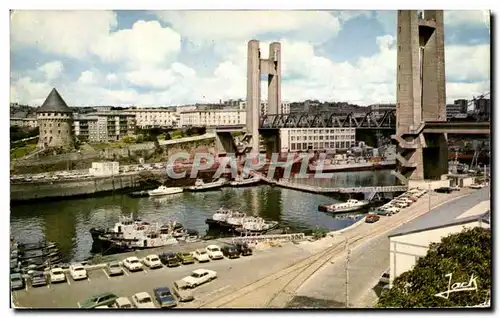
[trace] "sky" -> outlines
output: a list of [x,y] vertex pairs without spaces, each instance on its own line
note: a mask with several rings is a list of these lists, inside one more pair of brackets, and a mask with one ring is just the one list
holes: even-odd
[[[396,91],[396,11],[134,11],[16,11],[11,14],[10,32],[11,38],[10,61],[11,70],[10,93],[11,102],[40,106],[54,86],[70,106],[114,105],[119,106],[161,106],[216,102],[229,99],[246,98],[246,54],[248,40],[259,39],[262,56],[267,58],[269,43],[276,41],[282,42],[282,99],[289,101],[316,99],[323,101],[344,101],[360,105],[380,103],[395,103]],[[468,99],[490,91],[490,39],[488,19],[482,11],[444,11],[447,103],[462,97]],[[266,99],[267,93],[266,87],[267,79],[263,78],[261,99]]]

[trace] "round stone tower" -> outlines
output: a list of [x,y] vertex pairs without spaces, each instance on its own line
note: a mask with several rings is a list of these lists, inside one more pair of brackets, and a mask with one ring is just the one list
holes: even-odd
[[53,88],[43,104],[36,110],[39,129],[39,139],[38,148],[56,147],[61,147],[67,149],[74,147],[73,128],[73,112],[67,105],[55,88]]

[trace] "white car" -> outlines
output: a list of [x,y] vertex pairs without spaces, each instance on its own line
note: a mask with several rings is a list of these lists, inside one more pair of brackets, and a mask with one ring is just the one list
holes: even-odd
[[189,288],[194,288],[205,283],[217,278],[217,274],[215,271],[203,269],[197,269],[192,272],[190,276],[184,277],[182,280],[187,284]]
[[136,307],[137,308],[156,308],[150,295],[146,292],[141,292],[132,296],[132,301]]
[[50,279],[51,283],[61,282],[65,282],[66,280],[66,276],[62,268],[57,267],[50,270]]
[[123,262],[123,266],[129,270],[130,271],[138,271],[143,269],[143,266],[137,257],[134,256],[126,258]]
[[75,280],[87,279],[87,272],[83,265],[79,264],[74,264],[69,267],[71,277]]
[[203,262],[207,262],[211,259],[210,258],[207,251],[202,249],[198,249],[192,253],[194,258],[199,262],[201,263]]
[[214,260],[219,259],[223,259],[223,254],[219,246],[215,245],[210,245],[206,247],[206,250],[210,259]]
[[143,263],[148,267],[153,269],[154,268],[161,268],[162,266],[162,265],[161,261],[157,255],[152,255],[154,254],[146,256],[143,260]]
[[127,297],[121,297],[117,298],[112,306],[112,308],[123,308],[130,309],[135,307],[133,305]]

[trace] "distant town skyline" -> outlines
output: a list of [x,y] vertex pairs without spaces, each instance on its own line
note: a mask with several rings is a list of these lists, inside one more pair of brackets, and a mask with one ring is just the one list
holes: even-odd
[[[360,105],[395,102],[396,80],[396,11],[201,11],[19,11],[11,13],[11,102],[39,106],[55,86],[70,106],[97,105],[130,106],[176,105],[202,103],[215,103],[221,100],[246,98],[246,43],[252,39],[260,39],[262,53],[266,57],[268,44],[274,41],[282,42],[283,75],[282,98],[291,102],[304,100],[343,101]],[[486,16],[482,10],[471,11],[445,11],[445,52],[448,104],[459,98],[471,99],[490,90],[490,38]],[[262,100],[267,95],[266,85],[262,85]]]

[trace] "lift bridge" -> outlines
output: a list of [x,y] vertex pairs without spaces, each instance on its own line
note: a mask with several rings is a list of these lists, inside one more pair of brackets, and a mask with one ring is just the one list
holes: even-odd
[[379,111],[372,111],[365,113],[357,113],[341,114],[337,112],[296,112],[284,114],[269,114],[261,116],[259,130],[266,129],[295,128],[348,128],[384,130],[396,130],[396,109],[383,112]]

